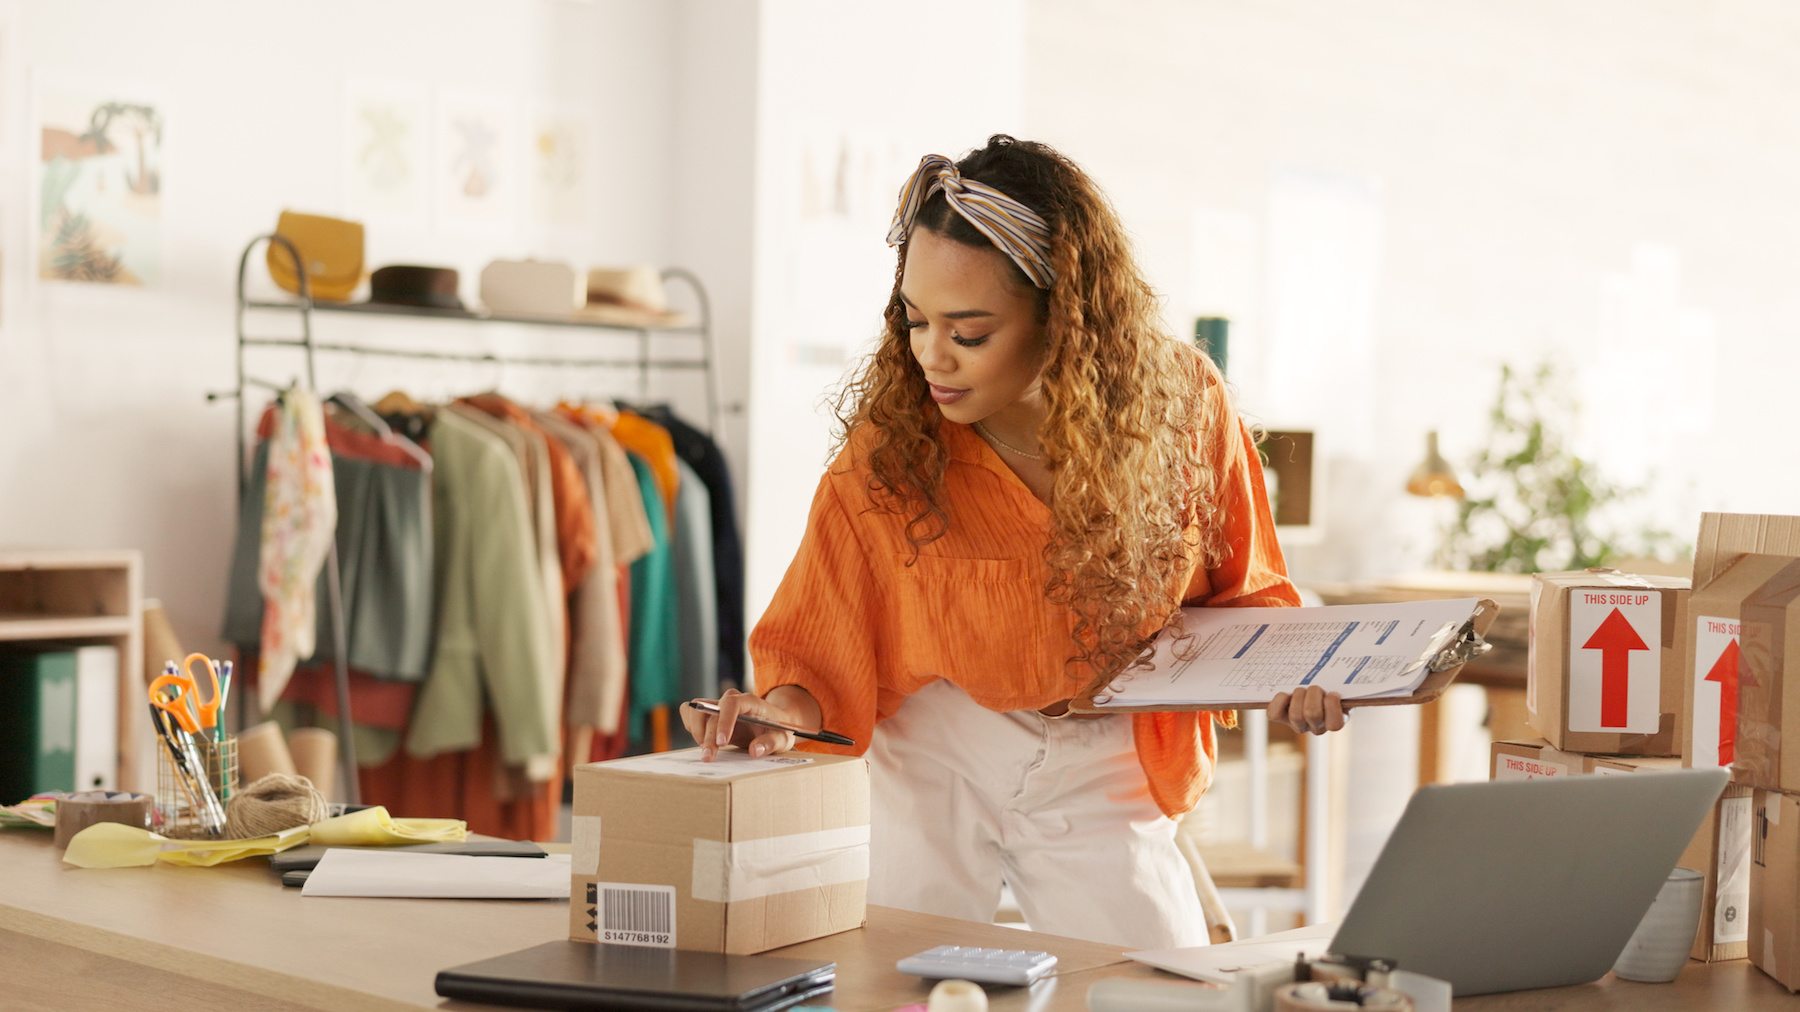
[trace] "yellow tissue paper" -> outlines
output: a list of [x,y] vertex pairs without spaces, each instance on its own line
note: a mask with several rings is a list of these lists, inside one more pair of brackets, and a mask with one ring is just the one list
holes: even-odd
[[394,818],[381,805],[318,822],[311,826],[311,844],[328,846],[372,846],[463,841],[467,836],[466,822],[454,819]]
[[462,841],[468,837],[466,823],[460,819],[392,818],[384,807],[378,806],[256,839],[170,839],[140,828],[110,822],[92,825],[72,838],[62,860],[83,869],[149,866],[160,860],[174,865],[208,867],[248,857],[274,854],[309,842],[329,846],[373,846]]
[[72,838],[63,856],[64,862],[83,868],[110,868],[148,866],[158,861],[181,866],[208,867],[247,857],[277,853],[305,843],[310,830],[303,826],[260,838],[239,840],[215,839],[170,839],[141,828],[115,823],[99,823],[85,829]]

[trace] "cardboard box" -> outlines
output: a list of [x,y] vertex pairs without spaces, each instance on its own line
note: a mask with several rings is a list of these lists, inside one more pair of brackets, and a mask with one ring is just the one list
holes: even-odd
[[1732,766],[1737,756],[1738,726],[1742,700],[1741,670],[1741,627],[1743,604],[1793,560],[1785,556],[1751,554],[1734,557],[1716,577],[1692,593],[1689,604],[1690,630],[1685,671],[1690,719],[1685,722],[1682,756],[1688,766]]
[[1685,622],[1689,581],[1685,579],[1625,574],[1610,569],[1536,574],[1531,592],[1527,696],[1527,723],[1554,747],[1566,752],[1643,756],[1678,756],[1684,696]]
[[1526,740],[1496,741],[1491,744],[1490,780],[1523,779],[1535,779],[1593,773],[1593,757],[1554,749],[1542,738]]
[[1692,958],[1713,962],[1744,958],[1748,955],[1752,810],[1752,788],[1734,783],[1727,786],[1677,863],[1705,875],[1701,924],[1691,954]]
[[[1741,608],[1741,638],[1738,679],[1739,717],[1734,777],[1753,786],[1775,790],[1800,791],[1800,558],[1783,558],[1784,565],[1744,599]],[[1753,554],[1740,561],[1739,566],[1772,558]]]
[[1792,991],[1800,991],[1800,797],[1755,788],[1748,930],[1750,939],[1749,956],[1756,965]]
[[[1705,875],[1701,924],[1691,954],[1693,958],[1711,962],[1746,957],[1751,809],[1751,788],[1732,783],[1712,809],[1677,863]],[[1541,739],[1493,742],[1491,777],[1495,779],[1524,779],[1576,775],[1605,775],[1680,768],[1684,764],[1680,758],[1589,755],[1559,751]]]
[[770,757],[701,763],[696,749],[577,766],[575,771],[570,939],[737,954],[760,952],[863,926],[868,873],[869,779],[867,761],[860,757],[789,753]]
[[1643,770],[1663,770],[1681,768],[1680,760],[1675,757],[1642,757],[1593,755],[1562,751],[1551,746],[1543,739],[1495,741],[1491,746],[1490,778],[1495,780],[1518,779],[1534,779],[1557,776],[1628,773]]

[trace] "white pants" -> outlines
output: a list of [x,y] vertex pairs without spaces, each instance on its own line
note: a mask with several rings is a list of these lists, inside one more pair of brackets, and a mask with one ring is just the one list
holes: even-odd
[[1206,944],[1207,935],[1192,874],[1174,841],[1175,823],[1161,813],[1150,796],[1135,750],[1129,717],[1050,720],[1032,711],[997,713],[981,707],[951,683],[938,681],[908,698],[897,713],[876,727],[869,753],[872,772],[871,903],[978,921],[992,921],[1004,881],[1011,885],[1031,930],[1142,949]]

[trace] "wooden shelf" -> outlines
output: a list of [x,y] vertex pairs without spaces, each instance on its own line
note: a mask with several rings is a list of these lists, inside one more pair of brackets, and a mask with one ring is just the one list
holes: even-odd
[[0,641],[81,639],[86,638],[126,636],[135,632],[135,623],[129,616],[59,616],[0,614]]
[[[143,696],[142,561],[140,552],[55,549],[0,549],[0,643],[53,643],[61,641],[102,640],[118,648],[117,683],[121,704]],[[148,793],[154,788],[152,768],[145,761],[150,754],[142,707],[118,706],[119,761],[114,788]]]
[[1302,870],[1298,863],[1245,844],[1218,844],[1199,848],[1202,858],[1216,885],[1220,888],[1297,888],[1302,880]]

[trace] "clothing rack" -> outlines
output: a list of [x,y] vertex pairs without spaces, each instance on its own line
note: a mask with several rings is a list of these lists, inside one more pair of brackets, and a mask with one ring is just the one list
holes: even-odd
[[[315,302],[310,295],[310,282],[297,248],[285,237],[273,233],[256,236],[246,246],[239,260],[236,288],[236,385],[232,390],[207,393],[208,402],[232,398],[236,403],[236,477],[240,500],[248,483],[247,392],[254,387],[279,393],[298,384],[299,378],[285,385],[251,374],[246,367],[247,348],[288,348],[302,353],[306,389],[317,392],[316,359],[320,353],[399,359],[479,363],[533,367],[617,370],[636,369],[639,398],[647,398],[651,370],[701,370],[704,374],[709,434],[716,434],[721,426],[722,400],[709,296],[697,275],[676,266],[660,271],[663,282],[679,281],[690,290],[698,311],[696,323],[667,326],[634,326],[571,318],[540,317],[370,303]],[[530,325],[636,335],[637,355],[628,358],[585,355],[522,355],[413,349],[315,340],[313,330],[314,312]],[[349,694],[348,648],[339,563],[334,535],[325,566],[339,722],[341,776],[348,803],[361,803]],[[296,300],[253,299],[247,289],[250,261],[257,248],[265,243],[281,249],[293,263],[300,290]],[[294,313],[299,318],[299,337],[253,336],[246,318],[252,310]],[[680,336],[698,339],[701,351],[695,357],[651,357],[653,337]]]

